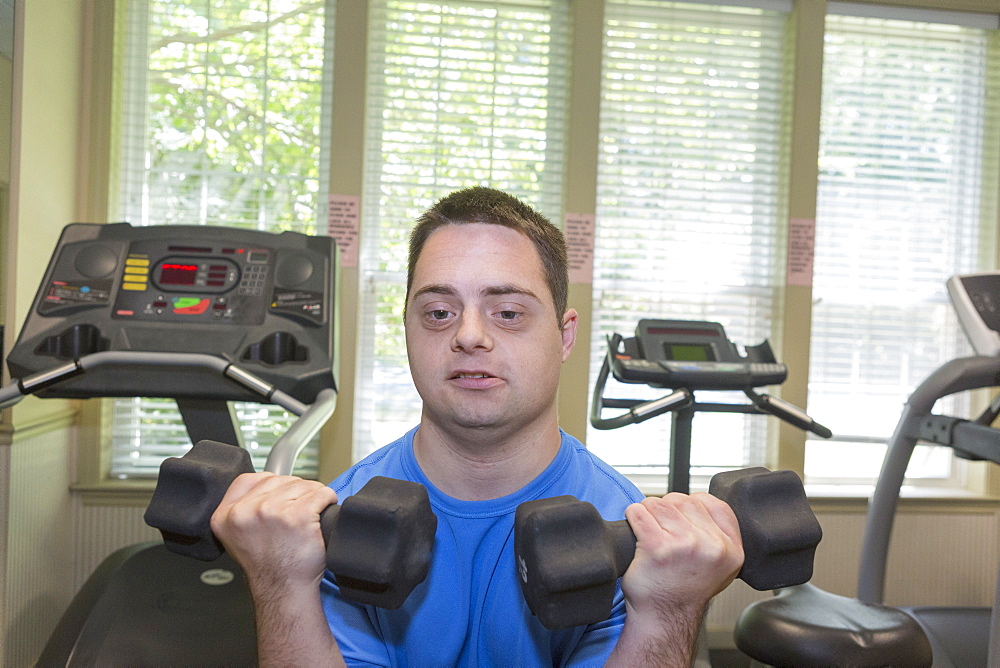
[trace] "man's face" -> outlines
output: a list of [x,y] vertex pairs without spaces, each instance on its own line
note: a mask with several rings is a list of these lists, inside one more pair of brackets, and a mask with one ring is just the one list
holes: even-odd
[[406,339],[412,377],[424,403],[423,419],[445,430],[487,429],[503,435],[540,420],[556,421],[556,396],[560,367],[573,348],[578,317],[572,309],[558,319],[541,262],[533,243],[523,234],[496,224],[448,225],[430,234],[416,264],[406,315]]

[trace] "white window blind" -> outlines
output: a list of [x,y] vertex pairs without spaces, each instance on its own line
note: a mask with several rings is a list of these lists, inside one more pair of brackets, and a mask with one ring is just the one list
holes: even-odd
[[[989,166],[983,151],[987,137],[1000,137],[996,100],[1000,92],[1000,63],[988,29],[944,23],[830,14],[826,23],[809,396],[810,414],[834,430],[836,441],[808,441],[805,472],[812,478],[867,479],[876,478],[888,439],[909,393],[942,362],[970,353],[947,297],[944,283],[951,275],[979,270],[994,263],[995,197],[983,197],[998,186],[997,164]],[[907,475],[916,478],[947,478],[951,473],[950,450],[920,447]],[[950,402],[938,410],[961,411],[962,407]]]
[[[719,321],[738,345],[757,344],[771,335],[776,287],[782,277],[777,241],[783,219],[780,170],[786,12],[780,10],[648,0],[609,0],[606,6],[601,114],[591,362],[592,386],[607,349],[606,336],[614,331],[630,337],[642,317]],[[763,462],[769,418],[753,416],[698,413],[692,424],[692,475],[709,475],[717,470]],[[589,430],[588,447],[627,474],[666,479],[671,421],[669,415],[624,428],[626,432]],[[606,397],[657,397],[665,392],[611,381]],[[714,394],[699,400],[746,400]]]
[[[269,231],[292,230],[314,234],[327,178],[326,110],[329,104],[332,2],[291,0],[133,0],[120,3],[119,44],[123,45],[120,103],[120,218],[136,225],[221,225]],[[112,478],[154,477],[163,457],[182,455],[191,445],[173,400],[138,398],[113,401],[111,474]],[[258,468],[294,417],[274,406],[240,403],[235,406],[242,437]],[[298,474],[316,476],[318,449],[315,442],[298,457]]]
[[372,0],[369,4],[369,35],[366,164],[362,218],[363,234],[361,261],[363,288],[355,419],[355,456],[359,458],[398,437],[419,421],[420,402],[409,378],[402,324],[408,235],[415,219],[438,199],[451,191],[478,184],[496,187],[522,198],[558,225],[561,212],[568,17],[566,0],[523,0],[512,2]]

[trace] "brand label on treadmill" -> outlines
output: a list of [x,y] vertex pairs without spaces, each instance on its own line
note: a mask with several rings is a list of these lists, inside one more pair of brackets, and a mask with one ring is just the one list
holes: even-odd
[[228,584],[234,580],[235,576],[231,570],[215,568],[204,571],[200,574],[200,579],[204,584],[212,586],[220,586]]
[[318,323],[323,321],[324,314],[322,309],[323,295],[317,292],[299,290],[275,289],[270,307],[271,312],[277,313],[291,317],[297,317],[310,322]]

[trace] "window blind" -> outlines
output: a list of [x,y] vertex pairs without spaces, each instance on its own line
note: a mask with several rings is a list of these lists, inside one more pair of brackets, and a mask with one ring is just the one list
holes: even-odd
[[[835,442],[808,441],[805,473],[814,478],[876,478],[887,438],[891,435],[905,399],[919,382],[945,361],[971,353],[956,321],[944,288],[948,277],[993,266],[996,203],[985,194],[997,187],[997,157],[984,154],[987,138],[1000,136],[996,99],[1000,89],[995,30],[950,24],[884,17],[902,14],[881,7],[882,17],[829,15],[826,22],[809,395],[810,413],[836,433]],[[945,478],[951,474],[949,451],[923,447],[911,466],[910,477]],[[943,409],[959,415],[964,409],[952,399]],[[984,180],[990,163],[993,177]]]
[[[606,6],[602,86],[591,362],[591,387],[607,350],[606,336],[614,331],[630,337],[642,317],[719,321],[738,344],[757,344],[770,335],[775,312],[775,292],[781,278],[778,236],[782,228],[782,97],[784,93],[786,11],[776,9],[639,0],[609,0]],[[709,475],[719,469],[762,463],[769,420],[758,416],[697,414],[692,427],[692,475]],[[628,433],[589,430],[587,446],[611,464],[632,475],[665,477],[669,451],[670,419],[663,417],[627,427]],[[619,385],[609,380],[606,397],[652,397],[664,392]]]
[[567,82],[568,14],[567,0],[523,0],[512,2],[372,0],[369,4],[369,36],[366,156],[361,263],[363,281],[355,419],[355,456],[359,458],[398,437],[420,420],[420,402],[409,378],[402,323],[408,234],[416,218],[439,198],[454,190],[480,184],[499,188],[521,198],[558,224],[561,217],[563,142]]
[[[328,60],[332,52],[332,1],[258,0],[135,0],[120,4],[124,21],[119,27],[121,52],[119,216],[135,225],[221,225],[269,231],[292,230],[314,234],[326,182],[327,144],[324,129],[330,89]],[[136,398],[114,400],[111,412],[111,477],[124,478],[155,476],[162,458],[182,455],[191,445],[173,400]],[[236,406],[242,437],[259,469],[273,444],[295,418],[278,407],[241,403]],[[299,455],[297,473],[315,477],[318,451],[316,441]]]

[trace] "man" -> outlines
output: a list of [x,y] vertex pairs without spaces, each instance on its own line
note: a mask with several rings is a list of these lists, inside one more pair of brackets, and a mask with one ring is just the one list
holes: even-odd
[[[707,601],[730,583],[743,563],[738,524],[728,505],[704,493],[644,499],[635,487],[557,427],[556,398],[560,367],[573,349],[579,316],[567,306],[566,249],[560,232],[531,208],[501,192],[477,186],[445,197],[421,218],[411,238],[404,321],[412,377],[423,402],[420,426],[353,467],[328,487],[290,477],[248,473],[235,481],[213,518],[213,530],[246,571],[256,605],[261,665],[570,665],[687,666]],[[637,538],[636,556],[623,578],[610,620],[587,627],[548,632],[530,613],[519,591],[513,557],[513,514],[519,502],[569,493],[595,504],[607,520],[627,517]],[[398,610],[390,611],[343,601],[324,570],[325,554],[319,529],[318,514],[337,499],[355,493],[375,474],[411,480],[426,485],[438,523],[430,573]]]

